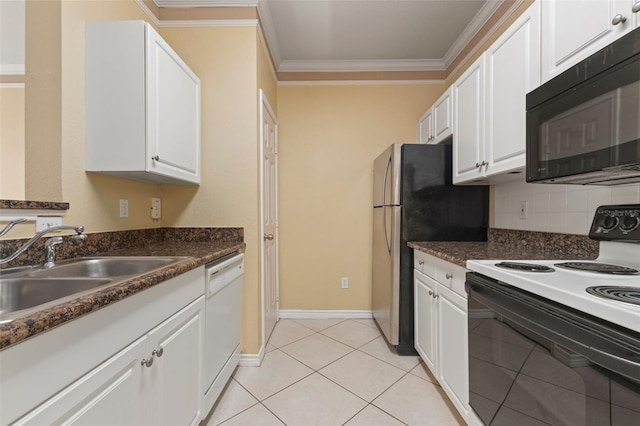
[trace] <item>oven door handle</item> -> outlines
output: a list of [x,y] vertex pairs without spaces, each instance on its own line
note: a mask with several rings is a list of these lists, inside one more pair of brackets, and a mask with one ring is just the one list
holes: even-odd
[[[544,308],[545,303],[540,301],[529,301],[527,296],[518,291],[511,290],[507,287],[493,285],[481,277],[467,275],[466,289],[470,297],[475,299],[517,324],[541,336],[581,354],[588,358],[593,362],[630,379],[637,381],[640,376],[640,364],[603,351],[593,347],[589,342],[584,340],[584,332],[591,333],[586,325],[580,326],[578,321],[571,319],[571,314],[567,312],[550,314],[549,310]],[[583,337],[576,341],[577,336]]]
[[590,347],[588,358],[592,361],[597,364],[606,366],[609,369],[629,378],[636,380],[640,377],[640,363],[634,362],[603,351],[596,348]]

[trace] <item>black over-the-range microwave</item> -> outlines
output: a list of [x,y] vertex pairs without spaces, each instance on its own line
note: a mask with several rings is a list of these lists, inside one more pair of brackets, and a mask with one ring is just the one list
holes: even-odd
[[526,182],[607,185],[640,182],[640,28],[637,28],[591,56],[527,94]]

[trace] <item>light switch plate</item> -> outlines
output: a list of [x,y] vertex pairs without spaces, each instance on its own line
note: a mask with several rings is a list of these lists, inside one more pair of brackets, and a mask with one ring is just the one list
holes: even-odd
[[154,219],[160,219],[161,217],[161,199],[159,198],[151,198],[151,218]]
[[119,217],[122,218],[128,218],[128,200],[126,199],[120,199],[119,202]]

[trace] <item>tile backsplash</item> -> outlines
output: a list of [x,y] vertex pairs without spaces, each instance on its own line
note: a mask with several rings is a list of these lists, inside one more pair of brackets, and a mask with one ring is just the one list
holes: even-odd
[[[494,186],[494,228],[587,235],[596,209],[599,205],[619,204],[635,204],[640,203],[640,184],[609,186],[556,185],[548,184],[531,184],[523,182],[512,182]],[[521,206],[526,203],[526,219],[521,216]]]

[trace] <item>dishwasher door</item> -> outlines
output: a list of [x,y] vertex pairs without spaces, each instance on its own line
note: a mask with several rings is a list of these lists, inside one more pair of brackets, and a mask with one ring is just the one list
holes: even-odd
[[205,355],[204,360],[205,384],[204,409],[206,414],[211,409],[233,372],[239,361],[239,348],[241,333],[242,287],[243,279],[243,253],[207,265],[205,272],[205,293],[206,301],[205,316],[206,320],[205,333]]

